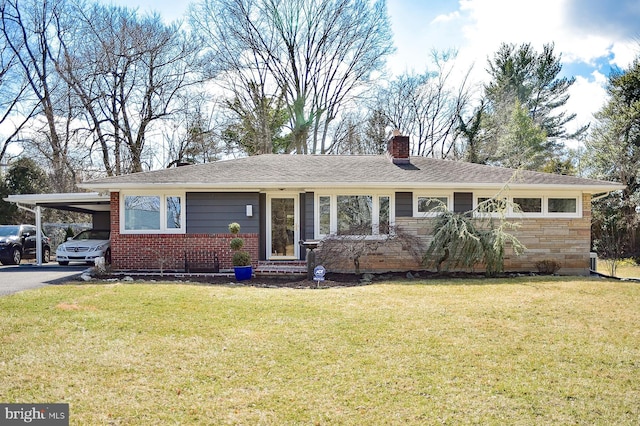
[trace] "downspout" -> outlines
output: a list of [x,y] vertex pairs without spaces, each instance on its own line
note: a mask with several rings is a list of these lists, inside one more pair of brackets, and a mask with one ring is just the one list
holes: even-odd
[[35,214],[36,218],[36,262],[37,266],[42,266],[42,240],[41,217],[41,207],[36,204],[35,210],[29,208],[24,206],[19,203],[16,203],[16,206],[20,209],[28,211]]
[[591,201],[591,202],[604,198],[609,195],[609,194],[614,191],[610,191],[603,193],[597,196],[592,196]]

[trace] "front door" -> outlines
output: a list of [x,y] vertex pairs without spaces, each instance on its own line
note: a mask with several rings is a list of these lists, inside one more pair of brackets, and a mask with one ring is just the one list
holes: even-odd
[[269,229],[267,235],[267,247],[268,259],[273,260],[298,259],[299,253],[299,247],[297,243],[299,237],[298,214],[298,199],[297,195],[281,195],[279,194],[268,197],[267,221]]

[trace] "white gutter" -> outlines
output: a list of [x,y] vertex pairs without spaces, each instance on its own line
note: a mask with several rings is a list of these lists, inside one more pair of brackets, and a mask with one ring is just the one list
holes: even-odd
[[108,201],[109,199],[108,195],[102,195],[96,192],[91,193],[64,193],[42,194],[20,194],[8,195],[4,200],[8,202],[30,204],[34,205],[40,203],[63,202],[93,202]]
[[623,189],[623,185],[613,183],[609,185],[574,185],[552,184],[521,184],[483,183],[479,184],[469,183],[451,183],[443,182],[418,184],[407,182],[396,182],[392,183],[382,182],[365,183],[349,182],[281,182],[221,183],[202,183],[184,182],[182,183],[121,183],[116,187],[111,184],[79,184],[78,186],[85,189],[98,189],[113,192],[119,192],[123,190],[157,190],[161,188],[171,190],[203,191],[210,190],[237,191],[255,191],[279,189],[292,190],[307,189],[311,191],[315,189],[336,188],[375,188],[401,190],[448,189],[453,189],[461,191],[480,189],[502,189],[506,187],[512,190],[534,190],[547,191],[551,190],[566,191],[580,191],[595,194]]
[[611,194],[612,191],[607,191],[609,192],[605,192],[597,196],[592,197],[591,200],[592,202],[606,197]]

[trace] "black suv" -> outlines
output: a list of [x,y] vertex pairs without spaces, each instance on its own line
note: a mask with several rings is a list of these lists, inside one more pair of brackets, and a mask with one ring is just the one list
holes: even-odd
[[[32,225],[0,225],[0,261],[3,265],[14,264],[19,264],[22,258],[36,258],[36,227]],[[42,262],[47,263],[50,259],[50,239],[43,234],[42,241]]]

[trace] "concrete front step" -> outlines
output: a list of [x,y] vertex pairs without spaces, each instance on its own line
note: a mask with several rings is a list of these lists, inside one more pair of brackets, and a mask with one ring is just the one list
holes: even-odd
[[306,261],[260,261],[255,271],[254,271],[256,275],[305,275],[307,272],[307,265]]

